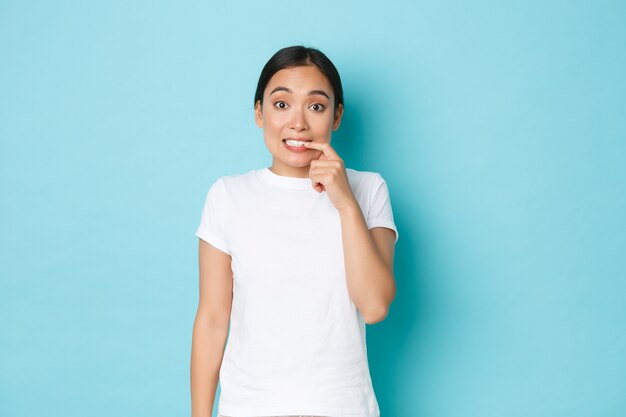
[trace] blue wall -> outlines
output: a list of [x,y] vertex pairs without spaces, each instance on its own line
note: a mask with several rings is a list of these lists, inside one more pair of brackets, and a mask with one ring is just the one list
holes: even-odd
[[207,188],[216,177],[271,165],[270,156],[253,121],[252,98],[260,68],[274,51],[298,42],[324,50],[340,69],[345,86],[347,114],[332,143],[350,168],[381,172],[388,183],[400,236],[396,251],[397,296],[387,320],[367,328],[370,366],[383,417],[557,417],[626,415],[626,304],[626,189],[626,3],[617,1],[545,1],[373,2],[207,2],[185,1],[31,2],[2,0],[0,8],[0,416],[189,416],[189,356],[198,289],[196,228]]

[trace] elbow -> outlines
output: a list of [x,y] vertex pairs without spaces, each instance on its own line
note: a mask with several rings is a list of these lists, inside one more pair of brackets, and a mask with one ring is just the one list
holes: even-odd
[[387,290],[383,298],[377,300],[377,301],[366,308],[364,308],[362,313],[364,320],[367,324],[374,324],[383,321],[388,315],[391,304],[395,298],[396,290],[395,280],[392,274],[390,280],[392,284]]
[[385,301],[381,301],[375,308],[373,307],[365,310],[363,314],[364,321],[368,324],[374,324],[383,321],[388,315],[391,303],[395,297],[395,286],[394,284],[392,291],[389,295]]
[[382,307],[376,310],[370,311],[366,314],[362,315],[366,323],[370,325],[373,324],[383,321],[387,316],[388,314],[388,307]]

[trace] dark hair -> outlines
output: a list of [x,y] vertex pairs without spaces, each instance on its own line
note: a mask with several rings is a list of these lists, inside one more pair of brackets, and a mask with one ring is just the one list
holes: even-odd
[[340,76],[335,66],[325,54],[314,48],[299,46],[290,46],[279,50],[272,56],[262,69],[258,82],[254,100],[254,105],[259,101],[262,105],[264,91],[269,81],[275,73],[282,69],[299,66],[308,65],[314,65],[326,76],[333,89],[335,100],[334,106],[336,111],[339,104],[343,104],[343,93]]

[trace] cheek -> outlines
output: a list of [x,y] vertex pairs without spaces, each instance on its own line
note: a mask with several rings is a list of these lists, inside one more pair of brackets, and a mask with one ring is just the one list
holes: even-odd
[[278,146],[276,145],[282,138],[283,124],[275,117],[271,117],[264,120],[264,127],[263,131],[266,144],[269,146]]
[[316,124],[315,124],[317,132],[326,136],[330,136],[331,132],[332,132],[333,120],[332,118],[325,117],[322,119],[318,120]]
[[284,116],[273,114],[266,118],[265,121],[265,125],[267,130],[274,131],[280,130],[284,125],[286,121]]

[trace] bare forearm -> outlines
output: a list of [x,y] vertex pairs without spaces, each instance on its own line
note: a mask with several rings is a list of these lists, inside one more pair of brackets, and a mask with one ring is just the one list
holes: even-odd
[[196,317],[194,324],[192,345],[190,373],[191,385],[191,400],[192,417],[211,417],[216,394],[219,376],[219,370],[222,362],[224,349],[227,337],[228,331],[227,327],[215,325],[206,320]]
[[385,315],[395,294],[395,283],[392,272],[388,268],[379,252],[368,228],[360,208],[356,199],[353,204],[348,205],[345,209],[340,210],[344,254],[347,284],[351,299],[365,318],[372,318],[371,322]]

